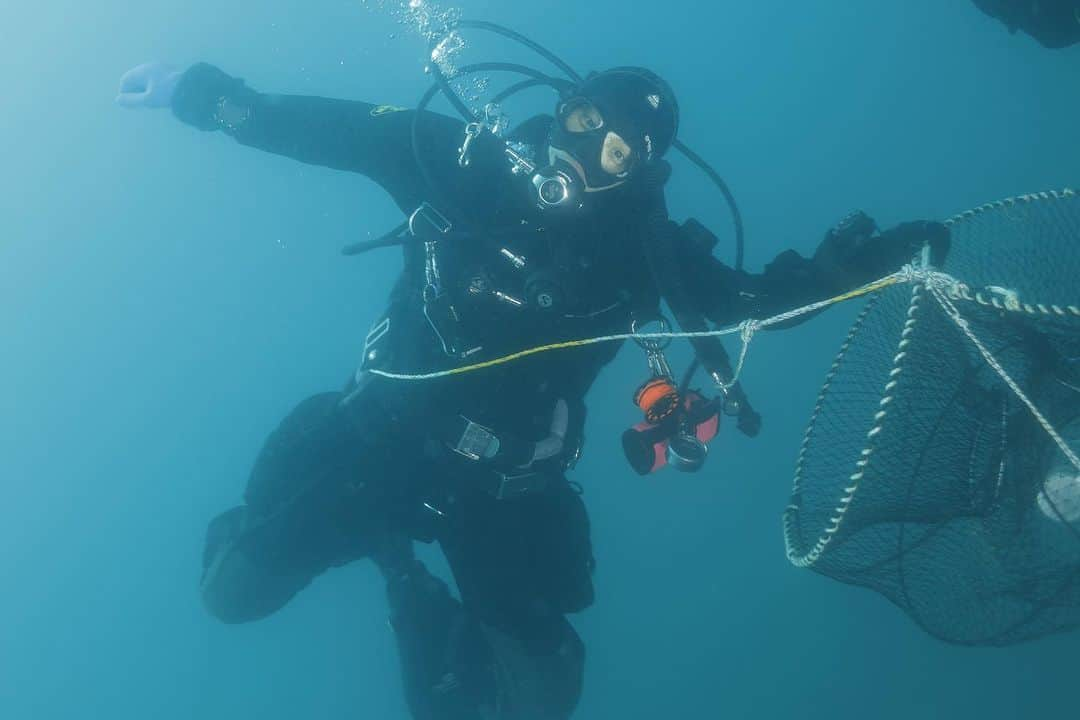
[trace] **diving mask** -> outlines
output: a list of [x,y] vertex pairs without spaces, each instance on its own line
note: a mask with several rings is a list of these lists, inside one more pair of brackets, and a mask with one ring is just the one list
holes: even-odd
[[642,159],[650,154],[649,138],[630,123],[620,120],[614,113],[605,111],[600,104],[586,97],[576,97],[560,104],[549,142],[549,162],[553,169],[576,178],[580,182],[585,193],[602,192],[626,184]]

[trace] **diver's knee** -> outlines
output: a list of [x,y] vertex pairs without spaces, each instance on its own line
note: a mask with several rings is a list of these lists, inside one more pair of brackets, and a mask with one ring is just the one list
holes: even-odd
[[210,524],[203,559],[203,574],[200,588],[203,605],[212,616],[226,624],[237,624],[256,621],[268,616],[282,607],[298,592],[305,583],[286,573],[271,572],[261,567],[242,546],[240,542],[244,527],[246,508],[240,506],[220,515]]
[[221,553],[214,564],[204,575],[201,587],[202,604],[212,616],[226,624],[239,624],[256,621],[265,618],[285,605],[295,592],[269,592],[270,585],[262,572],[240,551],[230,549]]

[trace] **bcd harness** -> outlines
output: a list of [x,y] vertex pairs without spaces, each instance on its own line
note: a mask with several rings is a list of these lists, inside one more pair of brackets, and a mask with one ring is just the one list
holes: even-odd
[[[483,295],[500,306],[544,312],[558,305],[556,283],[537,283],[528,273],[544,274],[532,268],[531,260],[489,235],[485,243],[489,259],[523,275],[525,287],[541,285],[538,291],[521,293],[492,286],[477,287],[477,283],[447,275],[445,245],[479,241],[479,234],[456,231],[452,222],[426,201],[410,216],[400,241],[421,254],[423,263],[422,312],[444,355],[462,362],[484,351],[483,345],[463,331],[463,313],[459,305],[462,293],[453,289],[467,287],[466,294]],[[649,360],[650,378],[635,394],[634,402],[645,413],[645,421],[624,434],[623,446],[634,470],[644,475],[669,465],[684,471],[696,471],[704,465],[708,443],[718,433],[720,409],[731,413],[731,406],[688,388],[695,368],[677,385],[664,352],[666,346],[639,341]],[[575,421],[564,398],[556,402],[549,436],[538,442],[526,441],[457,413],[428,418],[429,434],[456,458],[488,471],[481,483],[492,495],[503,500],[543,489],[554,472],[560,473],[575,463],[580,453],[580,443],[567,443],[571,425]],[[382,347],[391,330],[391,316],[377,322],[366,339],[361,370],[383,366],[387,356]],[[682,228],[700,242],[711,244],[716,239],[693,220]],[[631,329],[636,333],[644,323],[635,323]],[[738,403],[734,415],[747,407]]]

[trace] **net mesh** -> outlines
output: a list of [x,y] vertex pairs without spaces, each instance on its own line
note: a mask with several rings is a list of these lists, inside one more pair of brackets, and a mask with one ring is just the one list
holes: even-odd
[[1080,441],[1080,198],[1068,192],[1021,197],[979,208],[950,220],[953,244],[947,266],[950,283],[922,279],[885,288],[872,297],[854,325],[824,385],[800,454],[791,503],[785,515],[785,534],[790,561],[846,583],[868,587],[887,596],[928,632],[952,643],[1005,646],[1080,625],[1080,470],[1075,453]]

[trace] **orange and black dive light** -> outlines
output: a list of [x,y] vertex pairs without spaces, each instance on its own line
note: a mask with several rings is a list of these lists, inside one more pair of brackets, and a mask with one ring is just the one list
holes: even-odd
[[[664,354],[666,343],[655,339],[640,338],[636,341],[646,352],[652,377],[638,388],[632,400],[643,413],[644,421],[627,430],[622,437],[624,452],[633,469],[641,475],[648,475],[669,465],[683,472],[696,472],[704,466],[708,451],[708,443],[718,435],[720,402],[706,399],[700,392],[681,390],[674,380],[670,366]],[[660,319],[661,332],[666,332],[667,326],[666,320]]]
[[[720,425],[719,405],[715,400],[709,400],[696,391],[687,392],[685,398],[679,398],[676,389],[675,400],[670,412],[657,423],[651,422],[646,414],[646,420],[625,431],[622,437],[623,449],[628,461],[636,472],[643,476],[656,472],[668,465],[684,472],[696,472],[702,468],[707,457],[708,445],[718,434]],[[667,403],[672,397],[666,394],[661,402]]]

